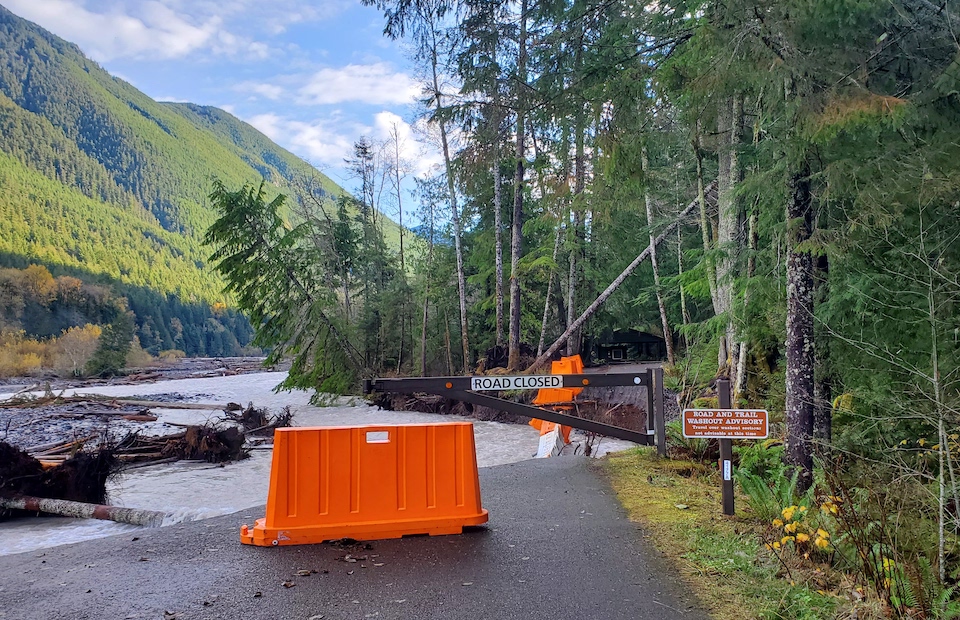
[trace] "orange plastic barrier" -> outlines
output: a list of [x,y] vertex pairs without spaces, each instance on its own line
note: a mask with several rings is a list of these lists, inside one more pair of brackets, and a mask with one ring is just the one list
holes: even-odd
[[[533,418],[527,423],[537,430],[538,430],[541,436],[548,434],[554,430],[558,425],[555,423],[535,418]],[[559,425],[560,430],[565,444],[569,444],[572,427],[565,425]]]
[[[581,393],[583,388],[546,388],[539,390],[537,396],[533,399],[533,404],[538,406],[572,402],[576,396]],[[551,374],[582,374],[584,369],[581,357],[578,355],[563,358],[559,360],[551,363]]]
[[280,428],[275,431],[269,491],[265,518],[257,520],[253,527],[241,526],[241,543],[263,546],[308,544],[343,538],[370,540],[401,537],[412,534],[440,535],[461,533],[463,527],[485,523],[488,519],[487,510],[482,510],[472,423],[459,422],[438,424],[341,427]]

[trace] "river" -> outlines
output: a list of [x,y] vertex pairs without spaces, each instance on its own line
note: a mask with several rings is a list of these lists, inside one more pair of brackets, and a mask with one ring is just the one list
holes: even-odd
[[[309,404],[309,394],[301,391],[274,392],[274,388],[286,377],[283,372],[264,372],[220,377],[168,380],[148,384],[109,386],[68,390],[66,394],[96,394],[119,397],[137,396],[150,400],[152,395],[179,394],[194,402],[222,404],[229,402],[265,407],[275,413],[285,406],[291,406],[294,426],[333,426],[375,424],[412,424],[462,420],[473,422],[478,466],[482,468],[530,459],[538,449],[538,432],[528,426],[478,421],[461,417],[411,412],[383,411],[358,399],[341,398],[333,406],[317,407]],[[168,524],[228,514],[264,505],[267,497],[271,450],[261,449],[252,451],[251,458],[222,466],[191,462],[164,464],[135,469],[114,477],[108,484],[110,504],[163,511],[171,514]],[[101,521],[49,517],[16,519],[0,523],[0,555],[20,553],[116,534],[136,532],[140,527]],[[148,435],[176,432],[164,422],[201,423],[219,418],[221,412],[205,410],[153,409],[160,419],[151,423],[129,423]],[[596,456],[634,446],[629,442],[604,438],[594,447]],[[251,510],[249,520],[264,516]],[[574,431],[574,444],[582,440]]]

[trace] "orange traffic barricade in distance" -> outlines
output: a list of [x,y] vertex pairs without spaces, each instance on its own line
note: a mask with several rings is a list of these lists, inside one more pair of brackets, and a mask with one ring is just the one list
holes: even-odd
[[415,534],[439,535],[461,533],[463,527],[484,524],[489,518],[481,504],[472,423],[458,422],[419,425],[382,425],[372,426],[280,428],[275,433],[266,516],[251,527],[243,525],[240,533],[241,543],[263,546],[308,544],[344,538],[367,540],[394,538]]
[[[557,410],[568,410],[572,408],[570,405],[581,392],[583,388],[545,388],[539,390],[533,401],[534,406],[550,406]],[[564,357],[551,363],[551,374],[583,374],[583,364],[580,355]],[[557,426],[553,423],[534,418],[528,423],[540,432],[541,437],[547,435]],[[571,426],[561,425],[560,430],[565,444],[570,444]]]
[[[583,388],[545,388],[539,390],[532,403],[538,406],[570,403],[581,393]],[[552,362],[551,367],[551,374],[582,374],[584,369],[581,357],[575,354],[574,356],[564,357],[557,361]]]
[[565,425],[558,425],[555,423],[535,418],[533,418],[527,423],[537,430],[538,430],[541,436],[547,435],[559,426],[559,428],[565,444],[571,444],[570,437],[572,427]]

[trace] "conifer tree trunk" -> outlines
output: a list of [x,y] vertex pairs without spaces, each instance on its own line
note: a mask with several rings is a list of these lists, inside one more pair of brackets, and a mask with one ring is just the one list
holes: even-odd
[[[457,268],[457,276],[461,333],[461,341],[463,353],[463,374],[469,374],[471,365],[466,304],[466,289],[461,236],[462,231],[455,185],[454,174],[449,149],[448,137],[445,123],[442,119],[438,121],[440,131],[442,151],[444,159],[452,221],[454,226],[454,237]],[[437,56],[438,51],[435,45],[431,51],[431,64],[435,111],[439,113],[441,109],[438,60]]]
[[[499,85],[494,84],[493,102],[494,128],[492,177],[493,181],[495,247],[495,342],[496,346],[502,346],[504,341],[504,315],[503,259],[502,182],[500,164],[500,156],[501,136],[500,132],[502,117]],[[493,54],[497,55],[497,48],[495,44]]]
[[[537,356],[542,354],[549,315],[549,309],[552,292],[552,287],[555,274],[551,268],[545,299],[544,308],[542,319],[540,336],[537,351]],[[552,257],[555,264],[559,250],[562,232],[562,227],[558,224],[555,236],[555,242]]]
[[422,325],[420,342],[421,346],[420,351],[420,372],[421,376],[426,376],[427,372],[427,355],[426,351],[427,335],[427,329],[429,314],[430,274],[432,270],[433,261],[434,239],[434,213],[432,203],[428,203],[429,207],[428,215],[429,221],[429,230],[427,262],[425,274],[425,286],[422,313]]
[[448,373],[449,374],[453,375],[452,341],[451,338],[449,320],[448,314],[445,309],[444,314],[445,340],[446,357]]
[[681,312],[682,322],[684,326],[691,324],[691,318],[687,307],[685,289],[682,282],[684,272],[683,267],[682,232],[680,225],[677,228],[677,254],[678,274],[680,282],[679,285],[679,290],[681,305]]
[[521,89],[518,93],[518,100],[516,134],[516,170],[514,182],[514,197],[511,244],[510,309],[508,362],[508,370],[516,370],[520,364],[521,292],[519,274],[519,262],[522,250],[523,200],[524,186],[524,160],[525,154],[524,141],[525,131],[524,126],[525,114],[523,101],[524,95],[522,90],[526,82],[526,62],[527,58],[526,37],[527,0],[520,0],[520,19],[518,67],[518,74]]
[[[750,299],[749,280],[755,275],[756,267],[756,259],[755,255],[758,245],[758,234],[757,230],[758,218],[756,208],[749,216],[748,235],[748,248],[750,252],[747,264],[747,284],[744,288],[742,307],[745,316]],[[739,352],[734,386],[734,401],[736,402],[746,386],[746,370],[747,346],[745,341],[740,341],[738,347]]]
[[[587,174],[585,168],[583,115],[583,111],[578,109],[576,122],[575,151],[573,162],[574,173],[573,192],[573,242],[570,251],[570,270],[567,276],[567,325],[571,324],[577,317],[577,294],[579,289],[580,273],[584,270],[580,262],[580,253],[583,246],[583,214],[577,206],[577,197],[582,195],[585,187]],[[567,355],[580,355],[580,329],[574,329],[567,341]]]
[[710,255],[714,245],[712,239],[710,221],[707,211],[703,165],[703,153],[701,147],[700,124],[698,119],[696,126],[696,131],[693,143],[693,148],[696,160],[698,201],[700,209],[699,213],[703,247],[705,255],[705,268],[711,300],[715,314],[719,314],[719,305],[717,293],[716,272],[714,261]]
[[743,102],[741,96],[735,96],[730,100],[723,101],[718,118],[718,132],[722,141],[719,151],[718,188],[718,214],[717,245],[723,253],[717,264],[717,286],[719,314],[727,314],[727,324],[718,355],[718,365],[729,369],[731,379],[735,379],[733,366],[738,358],[733,307],[734,268],[740,251],[742,222],[742,215],[735,194],[736,185],[742,180],[738,154],[743,115]]
[[397,125],[394,123],[391,128],[390,135],[394,148],[394,184],[398,208],[399,228],[399,255],[401,270],[405,275],[404,238],[403,209],[402,204],[401,175],[400,137]]
[[[572,324],[576,317],[578,291],[582,266],[579,261],[584,241],[583,230],[583,218],[578,199],[584,193],[586,176],[585,165],[585,127],[583,105],[579,102],[575,113],[574,126],[575,134],[574,139],[575,145],[574,168],[573,211],[572,242],[569,255],[568,290],[567,307],[567,325]],[[567,339],[566,350],[568,356],[580,355],[581,331],[578,327]],[[582,68],[582,52],[583,44],[582,40],[578,43],[575,60],[575,70],[578,74]]]
[[[398,209],[399,225],[399,253],[401,277],[405,280],[406,276],[404,252],[404,234],[401,179],[400,139],[397,125],[393,124],[391,130],[391,137],[394,147],[394,179]],[[397,370],[399,374],[403,363],[406,332],[406,320],[405,299],[400,298],[399,302],[401,307],[399,314],[400,324],[400,339],[397,363]]]
[[810,239],[812,221],[809,165],[804,161],[791,172],[788,181],[787,223],[789,248],[787,262],[786,373],[786,394],[785,413],[787,428],[784,461],[800,473],[798,485],[802,493],[813,483],[813,463],[812,440],[814,421],[814,387],[813,266],[811,253],[797,247]]
[[[832,439],[832,382],[829,366],[828,347],[817,347],[815,358],[817,370],[814,388],[814,413],[813,436],[818,454],[825,454]],[[817,257],[815,277],[815,290],[817,301],[823,301],[828,294],[828,286],[827,279],[829,271],[828,257],[824,254]]]
[[654,218],[653,217],[652,197],[650,191],[649,163],[646,143],[641,148],[641,163],[644,174],[644,198],[647,224],[649,228],[650,256],[654,277],[655,290],[667,354],[668,362],[671,366],[675,364],[675,357],[672,332],[667,315],[661,287],[660,277],[656,254],[656,245],[652,227]]
[[504,319],[503,315],[504,303],[503,277],[502,218],[502,185],[499,164],[499,144],[495,148],[495,154],[493,169],[494,199],[495,255],[495,294],[496,316],[495,321],[496,339],[495,343],[499,346],[503,344],[504,338]]
[[426,282],[425,287],[423,306],[422,309],[422,325],[420,343],[420,376],[426,376],[427,360],[426,348],[428,316],[429,298],[429,281]]

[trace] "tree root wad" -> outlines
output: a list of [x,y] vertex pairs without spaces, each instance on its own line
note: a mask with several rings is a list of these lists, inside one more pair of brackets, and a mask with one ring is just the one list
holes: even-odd
[[[97,504],[103,504],[106,499],[106,479],[117,470],[118,462],[112,448],[105,448],[92,453],[79,452],[56,467],[44,469],[40,462],[25,452],[4,442],[0,442],[0,497],[33,496],[69,500]],[[0,511],[0,517],[7,516],[4,511]]]
[[[129,435],[114,445],[102,445],[94,450],[80,450],[56,466],[45,468],[39,460],[22,450],[4,442],[0,442],[0,498],[30,497],[80,502],[90,504],[103,504],[107,503],[106,482],[109,477],[119,472],[129,463],[176,459],[202,460],[213,463],[219,463],[247,458],[249,454],[244,446],[245,434],[235,427],[221,429],[205,426],[190,426],[184,432],[161,437],[143,437],[136,434]],[[0,509],[0,518],[36,514],[28,511]]]

